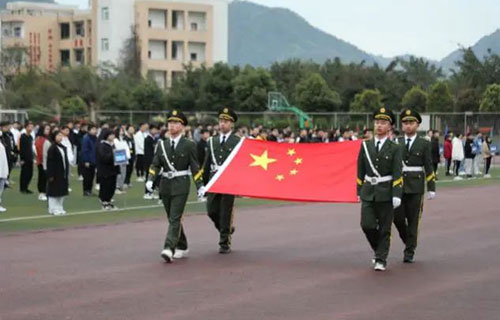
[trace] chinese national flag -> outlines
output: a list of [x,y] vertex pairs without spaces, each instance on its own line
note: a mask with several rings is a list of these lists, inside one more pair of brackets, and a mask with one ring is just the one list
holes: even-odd
[[208,193],[215,193],[230,194],[257,198],[292,201],[317,202],[357,202],[356,184],[357,170],[357,159],[361,144],[361,141],[334,143],[293,144],[269,142],[246,139],[242,140],[207,186]]

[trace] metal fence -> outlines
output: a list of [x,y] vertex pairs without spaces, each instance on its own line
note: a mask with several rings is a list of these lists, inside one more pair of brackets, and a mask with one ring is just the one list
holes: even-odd
[[[450,132],[461,133],[481,131],[496,136],[500,135],[500,113],[468,112],[462,113],[450,112],[448,113],[429,113],[421,115],[425,118],[420,130],[434,129],[443,132]],[[312,119],[312,123],[308,123],[309,128],[320,128],[329,130],[347,128],[355,130],[361,130],[372,126],[371,113],[351,113],[340,112],[336,113],[309,113]],[[263,112],[238,112],[240,126],[250,126],[262,125],[269,128],[273,127],[282,128],[289,126],[295,129],[299,128],[299,120],[295,114],[286,112],[276,112],[267,111]],[[101,110],[96,113],[97,122],[123,123],[138,124],[144,122],[161,122],[165,121],[168,111],[118,110]],[[34,121],[50,121],[89,120],[89,114],[63,114],[60,119],[55,119],[53,115],[29,112],[25,110],[0,110],[0,119],[23,122],[29,118]],[[213,124],[217,122],[217,112],[185,112],[192,124]],[[397,129],[400,126],[398,120]]]

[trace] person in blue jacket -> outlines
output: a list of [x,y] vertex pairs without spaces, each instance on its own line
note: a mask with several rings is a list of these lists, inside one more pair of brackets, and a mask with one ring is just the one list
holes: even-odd
[[92,196],[92,190],[93,182],[96,170],[96,159],[97,127],[94,125],[89,125],[88,133],[83,137],[82,144],[82,157],[83,169],[82,173],[83,177],[83,190],[84,196]]

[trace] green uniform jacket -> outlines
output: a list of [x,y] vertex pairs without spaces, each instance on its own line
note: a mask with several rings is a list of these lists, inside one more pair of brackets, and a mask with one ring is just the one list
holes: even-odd
[[403,182],[402,177],[402,150],[400,146],[389,139],[386,140],[381,149],[377,155],[375,144],[375,139],[365,140],[372,163],[381,176],[392,176],[394,180],[373,185],[365,180],[365,176],[375,177],[376,175],[373,171],[366,156],[363,146],[361,146],[360,152],[358,158],[357,190],[358,196],[364,201],[386,202],[391,201],[393,197],[401,198]]
[[[208,140],[208,149],[205,157],[204,166],[204,170],[210,172],[210,179],[214,176],[218,169],[225,161],[238,144],[240,142],[241,138],[233,133],[232,133],[222,147],[220,144],[220,135],[216,135]],[[214,165],[214,157],[216,162]],[[213,151],[212,149],[212,143],[213,145]],[[212,157],[212,152],[214,153]]]
[[435,183],[436,177],[433,168],[431,153],[431,143],[424,138],[416,137],[409,151],[406,150],[406,143],[405,138],[400,138],[399,142],[403,150],[403,158],[404,166],[413,167],[421,167],[425,170],[421,172],[403,172],[403,192],[407,194],[423,194],[425,191],[425,184],[427,181],[427,191],[435,191]]
[[[196,146],[194,142],[184,137],[181,137],[174,151],[171,147],[171,142],[169,138],[159,142],[153,161],[149,171],[149,180],[154,181],[161,172],[169,172],[171,171],[168,165],[160,143],[163,143],[166,154],[170,162],[177,171],[191,170],[197,188],[202,187],[202,172],[199,167],[197,156]],[[159,187],[159,191],[162,196],[172,196],[184,194],[188,194],[190,190],[190,184],[191,184],[189,175],[169,179],[164,177],[161,180]]]

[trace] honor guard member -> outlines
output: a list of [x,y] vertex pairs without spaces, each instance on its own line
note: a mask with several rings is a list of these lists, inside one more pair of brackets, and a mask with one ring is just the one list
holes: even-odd
[[402,128],[405,136],[399,139],[399,143],[403,150],[403,177],[404,183],[403,188],[402,203],[400,207],[395,210],[394,223],[405,246],[404,255],[404,263],[413,263],[417,243],[419,223],[422,214],[425,185],[427,182],[428,199],[435,199],[435,183],[436,177],[433,168],[431,153],[431,145],[429,141],[423,138],[417,137],[417,131],[422,120],[419,113],[410,109],[405,109],[401,114]]
[[[204,164],[204,170],[210,170],[210,180],[214,176],[240,141],[240,137],[236,135],[233,131],[234,124],[237,120],[237,116],[235,112],[229,108],[224,108],[218,113],[220,131],[218,135],[210,138],[208,142],[208,148]],[[207,208],[208,214],[220,234],[219,243],[219,253],[226,254],[231,252],[231,237],[234,232],[233,221],[233,211],[235,199],[235,195],[207,193]]]
[[394,209],[400,206],[402,193],[402,154],[400,146],[389,139],[388,135],[395,121],[394,115],[388,108],[381,108],[373,113],[374,125],[374,138],[363,141],[358,158],[357,191],[362,204],[361,213],[361,227],[367,238],[370,245],[374,252],[374,258],[372,262],[376,271],[385,271],[387,264],[387,259],[389,251]]
[[161,178],[159,185],[159,191],[167,216],[169,225],[164,245],[164,249],[161,253],[162,258],[169,263],[174,259],[186,257],[188,253],[188,245],[187,240],[181,220],[184,212],[190,189],[190,175],[192,175],[198,190],[202,187],[202,171],[200,171],[195,143],[183,136],[184,128],[188,122],[186,117],[181,111],[173,110],[168,115],[168,129],[170,137],[159,143],[150,168],[148,180],[146,183],[146,189],[152,193],[153,183],[159,174]]

